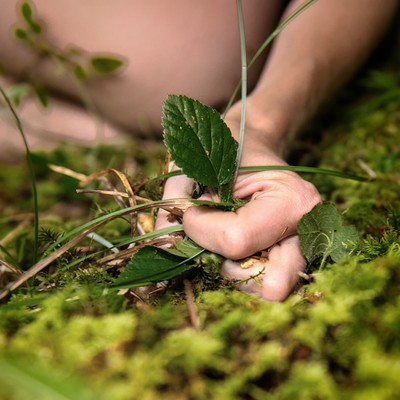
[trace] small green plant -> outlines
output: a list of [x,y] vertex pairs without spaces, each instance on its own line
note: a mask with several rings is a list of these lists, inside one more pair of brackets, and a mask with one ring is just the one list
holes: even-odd
[[184,96],[170,95],[164,103],[163,123],[164,129],[164,141],[173,161],[189,177],[194,179],[199,184],[212,189],[216,189],[222,202],[232,202],[232,197],[238,145],[233,138],[229,129],[218,113],[214,110],[197,101]]
[[333,204],[319,204],[310,212],[303,216],[298,225],[297,229],[300,239],[303,252],[309,264],[313,264],[316,260],[320,259],[320,269],[324,266],[329,255],[334,262],[339,261],[350,254],[358,242],[359,236],[357,231],[354,226],[347,226],[343,224],[343,219],[341,214]]

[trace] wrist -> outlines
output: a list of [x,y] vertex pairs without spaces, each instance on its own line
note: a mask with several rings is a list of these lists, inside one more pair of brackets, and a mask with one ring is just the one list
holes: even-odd
[[[243,153],[260,154],[264,155],[263,158],[268,155],[269,158],[277,158],[282,159],[286,151],[287,143],[287,138],[285,134],[284,125],[280,123],[277,119],[271,118],[269,113],[262,113],[256,108],[251,106],[251,101],[249,96],[247,105],[245,133]],[[241,113],[241,102],[234,104],[227,114],[225,120],[230,129],[235,140],[239,141],[239,132]],[[251,165],[256,165],[253,161]]]
[[[283,159],[282,151],[280,149],[284,147],[274,138],[272,134],[266,134],[266,130],[261,132],[246,125],[241,161],[241,166],[277,165],[286,165],[286,163]],[[233,137],[237,140],[239,140],[239,132],[240,118],[226,118],[226,122],[231,130]]]
[[[301,68],[295,67],[284,67],[288,70],[284,73],[280,71],[272,71],[265,75],[262,80],[247,97],[246,118],[246,129],[258,144],[267,146],[282,156],[286,153],[288,146],[308,118],[314,113],[319,97],[319,90],[314,89],[314,79],[318,73],[315,60],[306,60],[301,63]],[[239,100],[231,109],[227,115],[228,120],[234,119],[240,121],[241,102]]]

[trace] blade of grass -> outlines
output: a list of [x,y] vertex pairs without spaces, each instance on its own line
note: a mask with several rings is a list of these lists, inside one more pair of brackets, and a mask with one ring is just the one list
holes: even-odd
[[[127,258],[132,257],[132,255],[145,246],[163,244],[165,243],[165,239],[150,239],[149,233],[141,236],[131,239],[130,243],[140,242],[142,241],[143,243],[121,250],[116,253],[110,254],[95,260],[97,267],[104,268],[102,265],[114,262],[122,261]],[[64,272],[73,267],[87,261],[104,254],[106,248],[86,255],[75,260],[63,266],[52,275],[56,278],[60,272]],[[173,227],[169,227],[162,230],[151,232],[153,238],[160,237],[174,233],[183,231],[183,225],[174,225]],[[107,265],[105,268],[113,267],[115,265]],[[114,247],[122,246],[122,244],[119,244]]]
[[353,180],[362,182],[371,181],[368,177],[359,176],[346,173],[339,171],[321,168],[312,167],[304,166],[299,166],[284,165],[280,166],[255,166],[241,167],[239,172],[254,172],[263,171],[276,170],[291,171],[299,173],[304,173],[319,174],[333,176],[345,179]]
[[242,155],[245,131],[246,110],[247,100],[247,66],[246,47],[244,27],[244,21],[242,9],[242,4],[241,0],[237,0],[237,5],[238,21],[240,37],[241,63],[241,112],[239,134],[239,139],[236,162],[236,168],[234,176],[232,181],[232,185],[234,185],[236,181],[239,170],[240,163]]
[[[273,165],[275,166],[254,166],[240,167],[238,172],[253,172],[274,170],[291,171],[298,173],[320,174],[333,176],[341,178],[364,182],[372,180],[368,177],[360,176],[347,173],[339,171],[322,168],[305,166],[299,166],[285,165],[279,166]],[[174,176],[182,175],[183,174],[181,170],[176,170],[156,177],[151,179],[150,181],[164,180]]]
[[180,199],[171,199],[154,201],[147,203],[121,209],[102,216],[98,217],[79,226],[67,232],[51,245],[46,251],[44,255],[46,256],[48,254],[68,239],[81,232],[86,229],[96,226],[95,230],[98,224],[102,223],[106,223],[123,216],[132,212],[136,212],[152,208],[172,207],[179,206],[187,206],[193,203],[191,199],[182,198]]
[[37,193],[36,179],[32,159],[30,148],[26,138],[22,123],[16,111],[7,95],[0,85],[0,92],[15,120],[16,124],[18,130],[21,135],[24,145],[27,164],[30,176],[32,191],[33,204],[34,212],[34,234],[33,257],[33,262],[35,262],[38,258],[39,228],[38,196]]
[[114,253],[118,253],[119,251],[115,246],[106,239],[100,235],[94,232],[87,234],[87,237],[95,241],[100,244],[106,248],[110,250]]
[[[146,209],[152,207],[175,206],[185,204],[191,204],[191,201],[187,199],[174,199],[172,200],[161,200],[146,204],[143,204],[116,211],[111,213],[94,219],[68,232],[49,247],[46,252],[47,255],[25,272],[16,280],[7,285],[5,289],[0,292],[0,300],[4,298],[12,291],[31,278],[67,251],[77,244],[89,234],[102,226],[115,219],[130,213]],[[175,226],[162,230],[156,231],[152,234],[163,235],[182,230],[182,226]],[[70,237],[72,239],[60,247],[56,248]]]

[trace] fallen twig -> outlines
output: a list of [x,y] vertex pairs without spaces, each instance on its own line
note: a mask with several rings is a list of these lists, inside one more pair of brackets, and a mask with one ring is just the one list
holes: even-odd
[[200,323],[200,321],[197,308],[194,297],[193,290],[190,280],[184,279],[183,283],[184,285],[184,289],[186,297],[186,302],[190,320],[192,325],[195,329],[199,329]]

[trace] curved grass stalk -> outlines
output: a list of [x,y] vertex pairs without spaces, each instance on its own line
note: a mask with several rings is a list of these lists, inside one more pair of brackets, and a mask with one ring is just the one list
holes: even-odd
[[[316,167],[284,165],[280,166],[274,165],[272,166],[255,166],[239,167],[239,173],[248,172],[254,172],[276,170],[288,171],[292,171],[298,173],[306,173],[327,175],[341,178],[363,182],[372,181],[369,177],[360,176],[339,171]],[[151,179],[150,181],[164,180],[174,176],[182,175],[184,173],[180,170],[176,170],[165,174],[163,174]]]
[[242,8],[242,4],[241,0],[237,0],[237,5],[238,21],[240,37],[241,61],[241,115],[240,120],[239,139],[236,162],[236,167],[233,179],[231,184],[233,185],[236,181],[239,170],[240,163],[242,155],[244,139],[245,129],[246,112],[247,98],[247,68],[246,45],[244,27],[244,21]]
[[299,166],[284,165],[280,166],[255,166],[241,167],[239,172],[250,172],[269,171],[273,170],[292,171],[298,173],[306,173],[327,175],[341,178],[363,182],[371,181],[371,178],[350,174],[339,171],[322,168],[303,166]]
[[[0,291],[0,300],[6,297],[9,293],[34,276],[67,251],[77,244],[89,234],[93,232],[102,226],[115,219],[130,213],[139,211],[153,207],[163,207],[184,205],[188,205],[192,203],[189,199],[173,199],[171,200],[161,200],[150,203],[142,204],[115,211],[109,214],[96,218],[69,231],[49,247],[45,253],[43,258],[26,271],[16,280],[7,285],[4,290]],[[182,231],[182,226],[178,225],[170,227],[150,233],[155,236],[153,237],[167,235],[174,232]],[[66,244],[60,245],[68,239],[70,239]],[[143,235],[140,240],[144,240],[145,235]]]
[[[152,208],[157,207],[159,208],[166,207],[187,206],[193,204],[192,200],[184,198],[172,199],[155,201],[137,205],[118,210],[105,215],[103,215],[87,222],[73,229],[66,233],[51,245],[44,254],[46,256],[64,242],[78,234],[83,234],[85,237],[89,233],[94,231],[109,222],[117,218],[124,216],[129,213],[141,211]],[[160,232],[160,235],[165,235],[171,232],[163,232],[163,229],[158,231],[152,232],[150,234],[156,234],[153,237],[159,236],[155,232]],[[152,237],[150,236],[143,239],[143,240]],[[149,234],[143,235],[141,236],[143,237]]]
[[114,253],[116,253],[116,255],[119,251],[115,246],[102,236],[94,232],[92,232],[87,235],[88,238],[93,240],[100,244]]
[[39,229],[39,222],[38,199],[37,188],[36,184],[36,180],[32,158],[32,154],[29,147],[23,127],[22,123],[17,113],[10,100],[5,92],[1,86],[0,88],[0,92],[15,120],[17,128],[22,138],[25,149],[25,154],[31,182],[34,213],[34,237],[33,254],[34,252],[33,260],[35,263],[38,258]]
[[[293,20],[310,6],[318,0],[308,0],[287,17],[284,21],[279,24],[278,26],[264,42],[250,61],[247,67],[247,71],[251,68],[260,56],[277,35]],[[230,98],[223,114],[223,119],[231,107],[237,95],[243,81],[239,81],[234,90]]]
[[[105,245],[106,249],[99,250],[90,253],[76,259],[67,264],[58,270],[54,275],[55,277],[60,272],[64,272],[72,267],[99,256],[102,256],[100,259],[95,259],[98,266],[114,260],[122,260],[128,256],[130,257],[138,250],[138,246],[121,250],[117,249],[120,247],[141,242],[146,242],[139,246],[140,247],[146,245],[154,245],[154,239],[183,231],[183,227],[180,223],[173,226],[144,234],[136,237],[132,237],[128,240],[123,241],[115,245],[111,244],[116,251],[111,254],[103,256],[105,251],[108,249],[112,251],[113,250]],[[149,244],[148,240],[153,240],[153,242]]]
[[[6,297],[9,293],[17,288],[46,267],[89,235],[101,227],[115,219],[130,213],[156,207],[171,207],[195,205],[199,205],[220,206],[220,203],[214,203],[210,201],[200,201],[192,199],[182,198],[161,200],[124,208],[96,218],[81,225],[69,231],[52,244],[45,252],[43,258],[22,274],[14,281],[7,285],[5,289],[0,292],[0,300]],[[169,227],[138,236],[118,245],[118,246],[168,235],[172,233],[184,231],[182,224]]]

